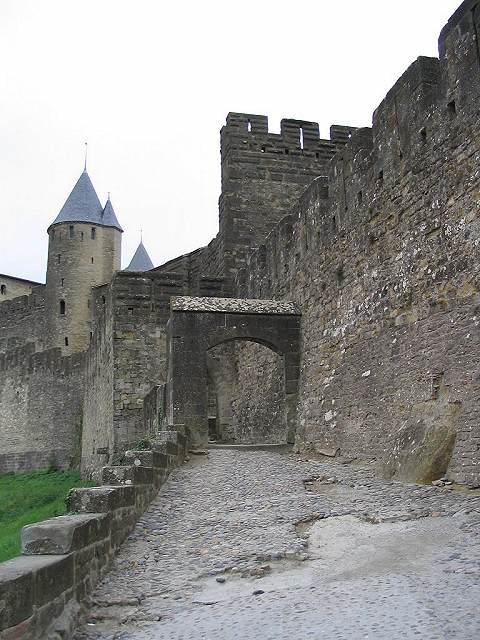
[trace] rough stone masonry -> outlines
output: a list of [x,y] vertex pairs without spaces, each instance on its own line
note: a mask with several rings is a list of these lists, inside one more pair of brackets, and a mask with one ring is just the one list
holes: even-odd
[[201,371],[207,378],[207,411],[200,430],[205,436],[234,443],[294,440],[298,450],[337,450],[346,455],[374,461],[386,476],[429,482],[446,473],[456,481],[474,486],[480,483],[479,341],[480,301],[478,285],[479,221],[479,1],[464,1],[439,36],[439,58],[418,58],[396,83],[374,113],[372,129],[332,125],[329,139],[321,138],[317,123],[285,118],[278,134],[269,132],[267,116],[230,112],[221,133],[222,189],[219,204],[219,233],[208,245],[153,269],[142,244],[128,270],[119,271],[121,227],[109,199],[103,207],[85,171],[49,229],[49,257],[46,284],[26,283],[19,288],[15,276],[3,276],[0,309],[0,471],[30,469],[53,463],[62,468],[81,463],[83,473],[91,477],[160,427],[169,428],[169,343],[168,328],[171,296],[277,300],[296,304],[302,317],[296,406],[291,409],[283,355],[250,335],[213,347],[201,356]]
[[[304,637],[316,637],[322,624],[328,637],[474,638],[480,634],[478,616],[469,603],[478,595],[478,495],[467,490],[480,487],[480,221],[480,0],[465,0],[439,35],[439,58],[418,58],[392,87],[374,113],[371,129],[332,125],[329,140],[321,138],[317,123],[284,118],[278,134],[269,133],[267,116],[230,112],[221,133],[222,189],[219,202],[219,234],[206,246],[153,268],[142,244],[128,269],[119,271],[122,230],[109,198],[103,207],[85,171],[48,230],[49,252],[46,284],[21,281],[13,275],[0,277],[0,473],[55,465],[65,468],[81,465],[83,475],[111,484],[134,484],[115,514],[68,518],[71,527],[88,528],[84,545],[56,558],[15,559],[1,587],[10,599],[0,598],[1,640],[43,629],[82,601],[106,569],[111,556],[181,454],[156,467],[154,454],[139,451],[162,434],[204,446],[210,439],[229,445],[294,443],[294,451],[334,459],[332,464],[270,454],[214,451],[209,460],[180,469],[139,524],[120,556],[113,572],[99,588],[79,637],[185,637],[184,627],[196,630],[197,636],[292,638],[300,628]],[[18,581],[26,581],[25,602],[11,596]],[[146,465],[125,464],[128,448]],[[46,528],[63,529],[56,520]],[[121,513],[131,514],[125,527]]]

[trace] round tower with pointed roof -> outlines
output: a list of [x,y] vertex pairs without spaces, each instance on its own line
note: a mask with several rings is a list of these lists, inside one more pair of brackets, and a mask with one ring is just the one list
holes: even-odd
[[92,287],[109,282],[115,271],[120,270],[121,262],[121,238],[122,230],[109,197],[104,208],[101,204],[86,169],[84,170],[59,213],[48,229],[49,244],[46,287],[47,339],[49,347],[61,347],[64,354],[68,354],[86,350],[90,341]]

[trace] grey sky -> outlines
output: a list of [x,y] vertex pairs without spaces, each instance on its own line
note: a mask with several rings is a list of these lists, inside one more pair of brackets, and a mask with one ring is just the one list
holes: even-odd
[[269,115],[271,131],[278,131],[282,116],[318,121],[324,138],[331,123],[370,126],[372,112],[398,77],[418,55],[437,55],[437,35],[461,0],[404,0],[395,3],[382,0],[298,0],[289,3],[282,0],[177,0],[168,3],[156,0],[0,0],[0,161],[2,221],[0,240],[0,272],[44,281],[47,249],[46,229],[60,209],[83,168],[83,141],[89,140],[88,171],[103,204],[108,191],[123,229],[123,265],[127,265],[138,243],[140,230],[155,265],[207,243],[217,231],[217,201],[220,190],[219,131],[229,110]]

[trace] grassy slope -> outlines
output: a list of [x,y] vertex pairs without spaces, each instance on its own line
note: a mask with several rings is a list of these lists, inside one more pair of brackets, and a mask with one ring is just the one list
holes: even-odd
[[85,486],[90,484],[81,480],[79,474],[73,471],[67,472],[39,471],[31,473],[0,476],[0,562],[16,556],[20,553],[20,533],[22,526],[66,513],[65,498],[70,488],[77,486]]

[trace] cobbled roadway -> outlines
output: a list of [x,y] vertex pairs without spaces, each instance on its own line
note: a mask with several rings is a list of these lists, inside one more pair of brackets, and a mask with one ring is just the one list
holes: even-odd
[[223,640],[380,639],[480,639],[480,497],[472,493],[380,480],[370,468],[305,460],[297,455],[266,451],[211,450],[208,456],[195,459],[175,470],[123,546],[111,570],[93,594],[82,624],[75,636],[76,640],[111,639]]

